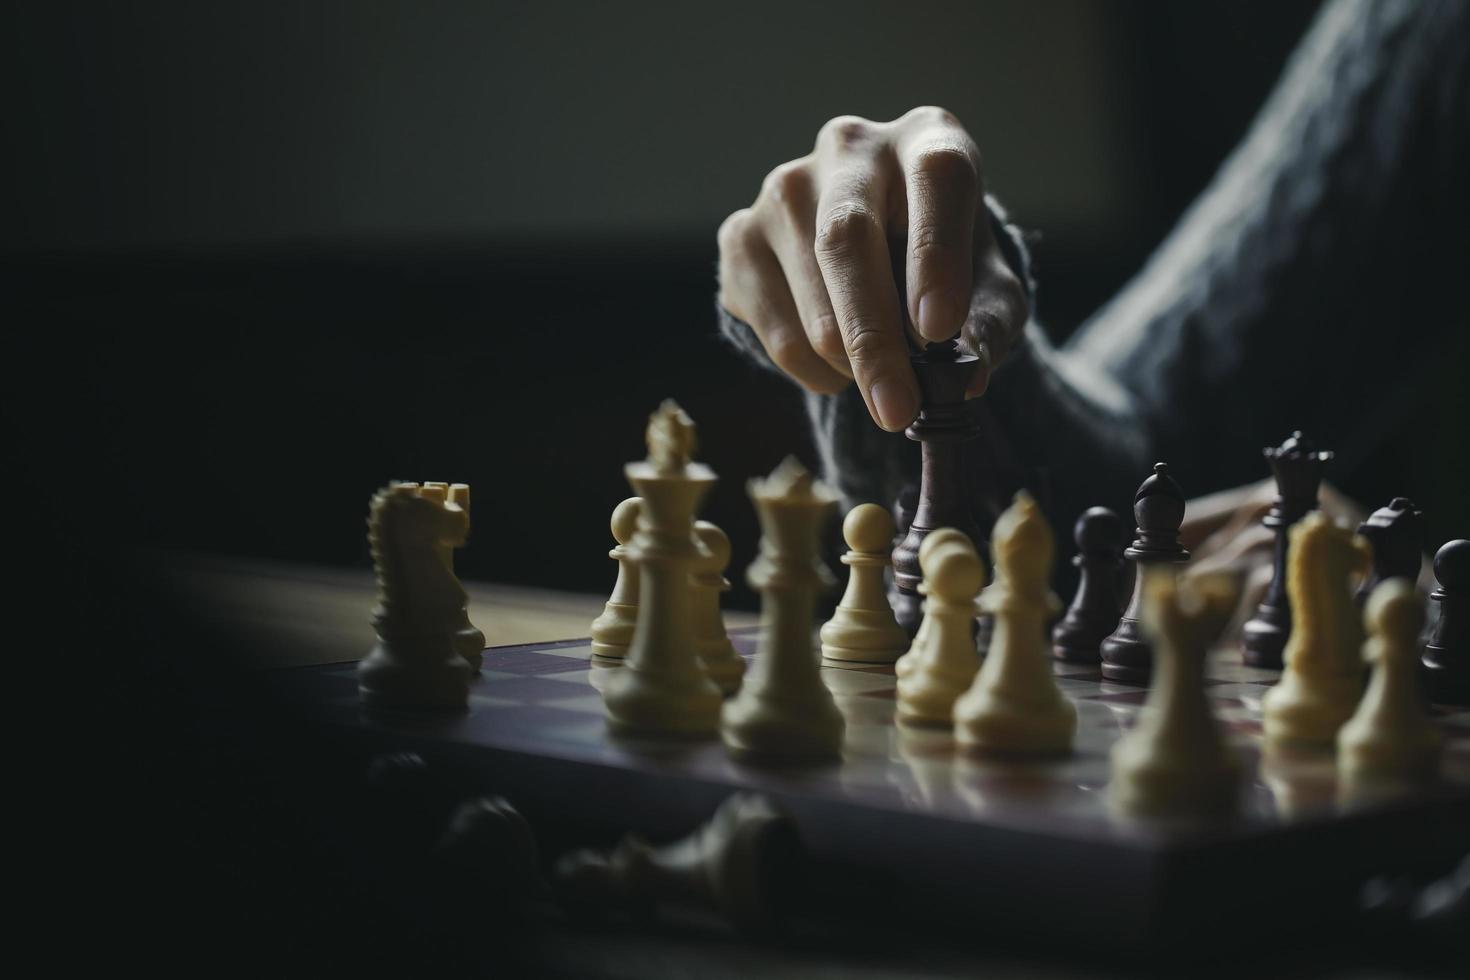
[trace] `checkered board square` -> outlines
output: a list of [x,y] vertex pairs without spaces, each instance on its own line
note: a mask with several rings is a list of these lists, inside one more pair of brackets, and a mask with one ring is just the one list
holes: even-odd
[[[1261,752],[1260,698],[1279,675],[1241,665],[1237,652],[1219,651],[1209,659],[1207,692],[1223,731],[1243,762],[1246,786],[1241,812],[1226,822],[1160,824],[1120,818],[1106,805],[1110,747],[1132,725],[1147,696],[1146,688],[1106,681],[1094,667],[1056,664],[1057,683],[1078,708],[1078,731],[1072,756],[1048,762],[975,759],[957,753],[949,732],[895,724],[895,678],[890,666],[826,664],[821,672],[848,724],[842,761],[812,768],[771,768],[733,761],[717,739],[696,742],[614,737],[604,727],[600,690],[614,668],[595,664],[586,639],[488,649],[466,713],[453,715],[363,714],[357,702],[355,664],[280,671],[280,690],[314,722],[355,736],[376,750],[411,749],[468,763],[514,802],[656,837],[686,833],[734,790],[765,792],[789,810],[815,853],[875,868],[915,894],[947,894],[1000,915],[1045,915],[1064,933],[1126,945],[1150,942],[1165,932],[1175,939],[1225,916],[1249,913],[1254,924],[1270,920],[1263,910],[1278,904],[1284,917],[1319,889],[1352,889],[1368,876],[1427,861],[1451,861],[1466,848],[1470,816],[1470,712],[1433,709],[1447,736],[1441,784],[1376,806],[1339,800],[1331,756]],[[754,661],[757,629],[732,630],[737,650]]]

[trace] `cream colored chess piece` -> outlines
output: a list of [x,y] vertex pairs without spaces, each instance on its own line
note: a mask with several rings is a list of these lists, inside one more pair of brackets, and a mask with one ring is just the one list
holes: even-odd
[[[485,636],[470,620],[468,610],[468,596],[461,612],[455,640],[456,649],[477,673],[482,668],[485,645]],[[468,484],[425,481],[419,491],[420,496],[442,503],[453,503],[464,512],[467,524],[466,539],[468,535],[468,524],[470,513],[470,488]],[[440,548],[441,557],[450,573],[454,574],[453,554],[455,549],[464,545],[462,540],[459,545],[453,546],[444,543]]]
[[1412,583],[1404,579],[1388,579],[1374,589],[1365,607],[1364,618],[1370,637],[1363,649],[1364,658],[1374,670],[1366,693],[1353,716],[1337,734],[1338,787],[1344,797],[1371,796],[1375,784],[1411,785],[1432,780],[1437,771],[1443,739],[1426,714],[1419,687],[1419,635],[1425,620],[1423,605]]
[[820,561],[818,539],[822,523],[837,506],[836,494],[814,478],[794,457],[788,457],[765,479],[752,479],[748,485],[762,528],[760,554],[747,573],[749,583],[762,593],[761,632],[756,657],[741,692],[724,706],[722,734],[728,749],[736,756],[756,756],[778,761],[812,761],[840,756],[846,722],[821,678],[818,658],[812,644],[815,594],[836,584],[834,578]]
[[1219,731],[1204,688],[1206,654],[1222,633],[1239,595],[1232,577],[1220,573],[1178,580],[1172,568],[1156,566],[1143,571],[1140,626],[1152,646],[1154,669],[1147,698],[1132,729],[1111,750],[1110,804],[1126,813],[1150,816],[1206,816],[1231,812],[1239,790],[1239,766]]
[[919,589],[925,597],[921,624],[907,659],[914,663],[897,682],[897,718],[909,724],[951,726],[955,701],[968,689],[980,666],[972,628],[975,615],[975,600],[984,584],[984,568],[971,542],[961,533],[957,540],[948,540],[928,549],[919,559],[923,578]]
[[643,500],[635,534],[628,547],[629,557],[639,566],[640,598],[634,635],[623,665],[607,679],[603,693],[608,726],[615,732],[694,737],[712,734],[717,730],[722,696],[718,687],[709,679],[698,654],[688,575],[700,552],[693,535],[693,513],[716,479],[710,468],[692,461],[695,425],[677,404],[667,399],[651,417],[647,431],[648,459],[624,467],[630,483]]
[[1292,629],[1283,653],[1284,671],[1280,681],[1263,696],[1263,731],[1268,742],[1292,742],[1331,746],[1344,722],[1351,716],[1363,691],[1365,674],[1361,658],[1362,628],[1358,609],[1353,600],[1353,579],[1369,570],[1372,549],[1364,539],[1334,524],[1318,510],[1303,517],[1290,531],[1286,586],[1292,612]]
[[[969,537],[963,532],[954,528],[937,528],[930,532],[921,543],[918,557],[922,573],[925,555],[944,544],[959,542],[971,543]],[[925,638],[924,620],[921,619],[918,629],[906,652],[895,663],[894,668],[896,677],[905,677],[917,667],[921,659],[917,651],[926,645]],[[920,595],[927,594],[922,581],[918,588]]]
[[1021,490],[996,522],[991,539],[997,569],[996,583],[981,596],[981,611],[993,614],[995,625],[988,654],[970,688],[954,706],[956,744],[971,752],[1039,756],[1069,753],[1076,727],[1076,707],[1062,695],[1052,672],[1047,630],[1050,620],[1060,612],[1060,603],[1048,587],[1054,548],[1052,533],[1032,496]]
[[847,588],[833,616],[820,630],[823,657],[831,661],[875,663],[893,663],[906,651],[910,640],[898,623],[886,596],[884,569],[890,566],[895,524],[887,510],[875,504],[865,503],[853,508],[843,522],[843,536],[850,550],[840,560],[851,568]]
[[642,500],[637,496],[624,499],[614,510],[611,517],[611,531],[617,545],[607,553],[618,565],[617,577],[610,597],[605,604],[603,612],[592,622],[590,635],[593,656],[604,662],[621,662],[626,655],[635,631],[639,600],[639,569],[631,558],[627,547],[636,531]]
[[462,545],[468,530],[468,515],[456,503],[439,500],[436,490],[424,497],[418,484],[392,484],[372,497],[368,522],[370,546],[378,582],[378,597],[372,620],[379,641],[358,667],[359,689],[362,704],[371,709],[465,709],[473,670],[455,645],[467,599],[464,590],[443,558],[446,550]]
[[723,622],[720,596],[732,587],[723,574],[730,561],[731,547],[728,537],[720,528],[708,521],[697,521],[694,525],[694,532],[703,552],[693,565],[690,582],[694,607],[695,631],[700,657],[709,676],[727,696],[739,689],[746,668],[745,663],[730,641]]

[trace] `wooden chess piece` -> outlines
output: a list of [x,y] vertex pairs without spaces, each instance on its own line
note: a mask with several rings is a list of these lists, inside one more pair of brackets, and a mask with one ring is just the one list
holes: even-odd
[[1319,511],[1312,511],[1291,527],[1285,582],[1294,621],[1283,655],[1285,668],[1280,679],[1262,698],[1262,726],[1266,742],[1330,746],[1357,705],[1365,682],[1362,659],[1362,614],[1353,600],[1351,581],[1366,572],[1372,556],[1368,543],[1345,528],[1336,526]]
[[1373,669],[1369,686],[1353,715],[1337,734],[1338,785],[1343,798],[1355,799],[1373,795],[1376,784],[1414,785],[1429,781],[1436,775],[1442,741],[1439,730],[1430,722],[1419,689],[1419,636],[1426,619],[1421,601],[1411,579],[1391,578],[1375,589],[1364,610],[1364,622],[1370,637],[1363,647],[1363,657]]
[[[973,545],[966,534],[953,528],[939,528],[928,534],[920,548],[918,556],[921,570],[930,563],[929,553],[947,545],[961,542],[967,544],[973,551]],[[894,664],[895,676],[901,679],[918,666],[923,657],[923,651],[927,648],[925,620],[921,620],[920,626],[909,645],[908,649]],[[921,581],[919,588],[921,595],[927,600],[927,586]]]
[[358,667],[359,691],[363,705],[370,709],[466,709],[473,670],[455,644],[468,597],[444,559],[444,549],[462,546],[468,530],[468,515],[455,503],[438,500],[436,491],[422,497],[419,484],[400,483],[381,490],[371,499],[368,523],[369,541],[378,583],[378,600],[372,616],[378,643]]
[[897,718],[908,724],[952,726],[954,703],[969,687],[979,667],[972,636],[976,598],[984,584],[984,568],[969,539],[958,531],[942,539],[938,533],[927,537],[921,550],[921,565],[924,575],[920,588],[924,597],[924,619],[909,652],[904,659],[905,669],[896,682]]
[[651,416],[647,431],[648,458],[625,466],[625,475],[643,501],[628,556],[639,565],[640,598],[634,635],[623,665],[606,680],[603,692],[608,725],[614,732],[695,737],[712,734],[717,730],[723,694],[707,675],[698,651],[689,584],[690,568],[701,552],[693,533],[693,513],[716,479],[709,467],[691,461],[696,426],[676,403],[668,399]]
[[1064,617],[1052,630],[1052,653],[1056,659],[1072,663],[1099,664],[1101,643],[1118,627],[1122,608],[1119,590],[1121,584],[1123,524],[1117,515],[1107,507],[1093,507],[1083,513],[1074,525],[1074,539],[1079,553],[1071,560],[1080,572],[1079,584],[1073,600]]
[[909,355],[921,393],[919,416],[904,434],[921,444],[922,458],[918,501],[907,534],[893,552],[894,588],[890,597],[898,622],[910,637],[916,633],[923,615],[918,587],[923,577],[917,553],[925,537],[938,527],[953,527],[965,533],[980,552],[984,537],[974,518],[961,444],[978,436],[979,430],[966,407],[964,392],[979,358],[960,352],[956,341],[928,344],[922,352]]
[[1066,754],[1070,752],[1078,718],[1075,706],[1060,692],[1047,651],[1047,625],[1061,605],[1050,589],[1054,537],[1034,498],[1022,490],[995,524],[992,541],[996,572],[996,583],[981,596],[981,607],[996,618],[992,647],[969,689],[953,704],[955,738],[959,749],[972,753],[1041,757]]
[[1431,700],[1441,705],[1470,705],[1470,540],[1459,539],[1450,541],[1440,548],[1434,560],[1434,570],[1438,585],[1429,598],[1439,605],[1439,616],[1432,629],[1422,657]]
[[571,913],[583,916],[622,914],[636,918],[649,918],[661,909],[681,908],[718,914],[744,935],[767,935],[780,929],[806,862],[795,825],[766,798],[748,793],[729,796],[710,820],[685,839],[657,846],[630,834],[610,852],[577,851],[560,858],[553,871],[554,891],[561,905]]
[[834,615],[820,630],[823,659],[840,662],[893,663],[908,649],[909,638],[898,624],[885,592],[884,570],[890,566],[895,528],[893,519],[882,507],[867,502],[853,508],[844,520],[843,534],[849,550],[840,560],[850,568],[847,587]]
[[1275,553],[1272,580],[1254,616],[1243,627],[1243,660],[1248,666],[1280,670],[1283,665],[1283,653],[1291,631],[1292,615],[1286,580],[1291,527],[1317,506],[1318,491],[1324,468],[1334,455],[1331,451],[1319,450],[1301,431],[1295,431],[1280,447],[1262,449],[1277,483],[1278,494],[1262,523],[1275,532]]
[[590,634],[593,657],[601,662],[621,663],[626,655],[635,631],[639,601],[639,577],[637,564],[632,560],[628,546],[636,531],[642,500],[638,497],[630,497],[618,504],[611,516],[611,531],[617,545],[607,553],[618,565],[617,575],[612,592],[601,614],[592,622]]
[[1139,586],[1142,595],[1140,624],[1155,654],[1155,673],[1144,704],[1132,728],[1112,747],[1109,804],[1128,814],[1159,817],[1199,817],[1223,815],[1232,811],[1239,789],[1239,766],[1217,726],[1204,685],[1206,656],[1226,626],[1239,594],[1232,579],[1220,573],[1181,580],[1157,565],[1147,569]]
[[766,479],[753,479],[747,484],[763,530],[759,555],[746,574],[750,585],[762,593],[761,632],[751,672],[739,693],[724,706],[721,732],[728,750],[735,756],[797,762],[824,760],[840,756],[846,722],[820,675],[819,659],[812,645],[816,593],[835,586],[835,579],[821,561],[818,548],[821,525],[837,506],[837,495],[813,477],[794,457],[788,457]]
[[[468,596],[460,614],[455,639],[456,648],[477,673],[483,666],[484,634],[470,622],[468,611]],[[468,535],[470,489],[468,484],[424,481],[419,490],[419,495],[439,503],[453,502],[464,512],[467,524],[466,539]],[[442,543],[439,549],[442,560],[453,576],[454,572],[453,554],[457,547],[463,547],[464,541],[457,546]]]
[[1132,597],[1116,628],[1100,645],[1103,677],[1108,680],[1136,684],[1147,684],[1151,673],[1152,655],[1147,641],[1138,626],[1142,600],[1141,582],[1146,566],[1184,563],[1189,560],[1189,552],[1180,545],[1178,538],[1185,511],[1185,496],[1177,482],[1169,475],[1167,465],[1161,462],[1155,464],[1153,474],[1142,483],[1134,498],[1136,536],[1123,555],[1135,564],[1136,574]]
[[1357,591],[1355,598],[1361,607],[1379,584],[1391,578],[1400,578],[1417,582],[1423,558],[1423,514],[1409,499],[1397,496],[1387,505],[1373,512],[1359,527],[1357,533],[1371,544],[1373,551],[1372,570]]
[[731,547],[728,536],[716,524],[701,520],[694,523],[694,532],[704,552],[695,561],[690,581],[694,606],[695,632],[701,659],[709,676],[726,696],[738,690],[746,669],[745,661],[735,649],[726,631],[721,610],[721,595],[731,590],[731,583],[722,575],[730,563]]

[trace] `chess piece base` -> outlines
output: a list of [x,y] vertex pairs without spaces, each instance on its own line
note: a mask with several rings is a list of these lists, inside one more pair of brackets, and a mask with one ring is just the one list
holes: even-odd
[[445,651],[445,655],[426,664],[407,662],[386,643],[379,642],[358,667],[359,689],[362,704],[369,709],[406,710],[463,710],[467,707],[470,683],[475,672],[453,647]]
[[1101,672],[1104,679],[1123,683],[1148,685],[1152,672],[1152,650],[1142,636],[1137,619],[1125,617],[1120,620],[1117,630],[1100,645]]
[[1244,625],[1242,660],[1247,666],[1264,669],[1283,670],[1283,653],[1289,637],[1291,628],[1291,615],[1289,607],[1262,604],[1253,618]]

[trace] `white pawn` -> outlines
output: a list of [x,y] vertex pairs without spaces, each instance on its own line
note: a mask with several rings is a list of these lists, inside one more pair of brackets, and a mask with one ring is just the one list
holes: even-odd
[[992,544],[996,565],[996,583],[981,596],[981,611],[993,614],[995,623],[989,650],[971,688],[954,704],[955,734],[959,747],[971,752],[1039,756],[1069,753],[1076,727],[1076,708],[1060,691],[1052,671],[1047,630],[1051,619],[1060,612],[1060,603],[1048,587],[1054,548],[1052,533],[1033,498],[1022,490],[994,525]]
[[1377,783],[1413,784],[1431,780],[1436,774],[1442,742],[1441,734],[1428,719],[1419,689],[1419,634],[1425,618],[1421,601],[1411,582],[1404,579],[1389,579],[1374,589],[1365,607],[1364,618],[1370,638],[1363,648],[1364,659],[1374,667],[1371,682],[1355,713],[1337,734],[1339,786],[1349,797]]
[[905,660],[913,663],[897,681],[897,716],[902,722],[950,727],[956,700],[966,691],[978,671],[980,662],[975,646],[972,626],[975,616],[975,600],[984,584],[984,568],[971,542],[961,533],[957,539],[942,542],[921,555],[923,617],[915,641]]
[[689,584],[690,569],[701,553],[693,532],[693,513],[716,479],[709,467],[690,461],[695,441],[694,424],[676,403],[668,399],[651,415],[646,434],[648,458],[625,466],[626,477],[642,499],[636,533],[629,545],[629,556],[639,565],[640,593],[636,626],[625,660],[604,683],[603,696],[608,725],[615,733],[693,737],[712,735],[718,730],[722,694],[706,674],[698,652]]
[[866,502],[853,508],[843,522],[843,536],[850,550],[840,560],[851,568],[847,588],[833,616],[821,629],[822,655],[827,660],[872,663],[893,663],[904,653],[910,643],[907,634],[899,625],[886,596],[884,570],[892,564],[891,551],[896,528],[893,519],[886,509]]
[[622,662],[634,635],[639,599],[639,568],[631,559],[627,546],[635,533],[642,502],[640,497],[631,497],[622,501],[614,510],[611,517],[611,531],[617,545],[607,554],[618,563],[617,577],[610,597],[605,604],[603,612],[593,621],[590,632],[593,655],[601,661]]
[[727,748],[738,757],[755,756],[777,761],[814,761],[840,756],[846,724],[822,678],[812,636],[816,591],[831,588],[836,582],[820,560],[818,538],[821,524],[837,506],[836,494],[814,478],[794,457],[787,457],[768,478],[751,480],[748,486],[760,520],[762,535],[759,555],[746,574],[751,585],[762,593],[761,635],[750,675],[737,696],[724,705],[722,733]]
[[1366,572],[1371,564],[1371,549],[1366,540],[1333,523],[1317,510],[1301,519],[1290,531],[1286,584],[1292,615],[1292,629],[1283,653],[1285,668],[1280,680],[1262,696],[1263,732],[1268,743],[1300,743],[1330,748],[1342,726],[1353,713],[1363,691],[1365,673],[1361,657],[1362,618],[1353,598],[1353,578]]
[[[908,649],[894,664],[895,675],[899,678],[905,677],[915,669],[922,659],[919,652],[925,644],[926,631],[924,627],[925,620],[921,620],[914,637],[910,642]],[[921,543],[918,554],[921,572],[927,555],[944,544],[962,541],[967,543],[971,540],[960,530],[953,528],[938,528],[931,531]],[[917,589],[922,596],[928,594],[922,580]]]
[[739,689],[746,668],[745,662],[735,649],[727,634],[721,613],[720,596],[732,587],[723,574],[730,561],[731,548],[728,536],[716,524],[701,520],[694,523],[694,532],[704,551],[693,563],[690,581],[694,611],[696,638],[701,659],[710,678],[727,695]]
[[1239,766],[1220,734],[1204,689],[1206,655],[1229,621],[1238,595],[1232,578],[1218,574],[1178,580],[1172,569],[1156,566],[1143,572],[1140,626],[1152,645],[1154,669],[1147,699],[1132,729],[1115,744],[1111,752],[1110,803],[1125,813],[1152,816],[1204,816],[1231,811],[1239,789]]

